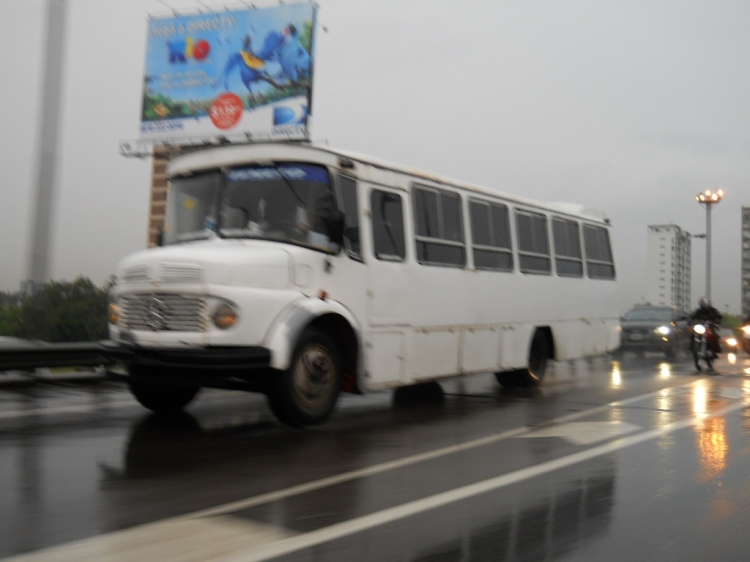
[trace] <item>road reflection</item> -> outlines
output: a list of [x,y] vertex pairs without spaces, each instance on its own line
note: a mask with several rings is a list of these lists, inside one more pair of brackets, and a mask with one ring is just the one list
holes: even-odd
[[672,375],[672,366],[668,363],[664,362],[659,364],[660,378],[665,379],[669,379]]
[[726,418],[719,416],[701,420],[696,430],[697,438],[697,443],[702,470],[701,477],[701,481],[708,481],[716,478],[722,474],[726,467],[727,463],[728,443],[726,437]]
[[[536,485],[525,486],[511,498],[503,491],[488,498],[454,510],[459,513],[470,512],[469,526],[461,525],[463,531],[448,541],[441,541],[429,548],[422,548],[410,559],[414,562],[453,561],[474,562],[492,560],[513,560],[528,561],[555,560],[577,550],[606,533],[611,521],[611,515],[615,501],[615,461],[611,458],[604,458],[556,476],[553,482],[540,488]],[[410,525],[412,535],[424,537],[421,530]]]
[[697,383],[693,388],[693,413],[700,418],[695,428],[699,458],[702,470],[701,481],[707,481],[717,478],[725,470],[727,462],[728,443],[726,436],[726,420],[724,416],[708,417],[709,413],[719,409],[722,405],[721,401],[711,397],[711,385],[705,380]]
[[622,384],[622,380],[620,366],[620,361],[612,361],[611,378],[610,376],[611,383],[612,388],[619,388]]

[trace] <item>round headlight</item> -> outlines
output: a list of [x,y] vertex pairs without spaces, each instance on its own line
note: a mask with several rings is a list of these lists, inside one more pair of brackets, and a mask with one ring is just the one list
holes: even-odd
[[731,347],[735,347],[737,345],[737,341],[735,338],[731,337],[726,340],[727,345]]
[[704,326],[700,324],[696,324],[693,329],[694,329],[695,332],[699,334],[704,334],[706,330]]
[[745,334],[750,335],[750,325],[748,326],[744,326],[742,329],[742,330]]
[[236,309],[232,306],[226,303],[222,303],[216,308],[212,316],[213,323],[220,329],[229,329],[237,323],[239,318]]
[[119,305],[111,301],[108,306],[108,319],[110,324],[119,325],[121,320],[121,313]]
[[656,329],[656,331],[660,334],[665,335],[669,334],[670,330],[670,328],[666,326],[661,326]]

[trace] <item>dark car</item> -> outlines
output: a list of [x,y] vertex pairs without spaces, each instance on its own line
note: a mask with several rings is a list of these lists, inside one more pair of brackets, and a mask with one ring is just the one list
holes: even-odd
[[733,330],[726,328],[719,329],[720,345],[723,351],[736,354],[740,352],[742,348],[742,344],[741,339],[736,336]]
[[675,308],[661,306],[640,306],[629,310],[621,319],[621,344],[618,352],[630,351],[638,353],[642,353],[647,351],[662,352],[670,359],[674,358],[681,349],[687,349],[690,335],[687,314]]

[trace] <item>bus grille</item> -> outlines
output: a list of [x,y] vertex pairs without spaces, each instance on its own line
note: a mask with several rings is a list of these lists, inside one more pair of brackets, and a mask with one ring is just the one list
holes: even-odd
[[205,331],[206,327],[205,315],[205,301],[197,297],[189,297],[173,294],[138,294],[121,297],[121,309],[123,325],[126,329],[139,330],[196,332]]

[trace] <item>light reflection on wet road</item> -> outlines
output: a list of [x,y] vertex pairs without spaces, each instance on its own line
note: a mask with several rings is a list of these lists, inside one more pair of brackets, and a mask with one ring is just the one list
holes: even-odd
[[750,509],[750,414],[744,407],[750,398],[750,362],[745,355],[720,362],[717,376],[698,376],[686,360],[669,364],[654,356],[558,366],[568,379],[533,391],[503,392],[488,375],[443,384],[444,396],[429,389],[346,398],[330,424],[302,431],[277,425],[258,396],[208,391],[183,415],[166,420],[146,413],[118,386],[52,387],[0,391],[0,558],[23,554],[23,560],[149,560],[248,560],[273,558],[281,560],[519,560],[748,559],[745,527]]

